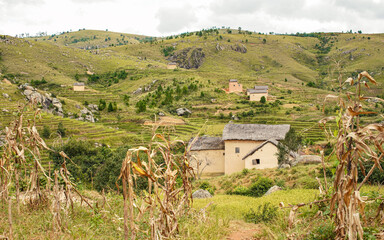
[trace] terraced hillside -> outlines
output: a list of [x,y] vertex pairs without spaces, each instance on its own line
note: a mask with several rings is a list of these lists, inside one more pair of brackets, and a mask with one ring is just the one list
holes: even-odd
[[[338,110],[332,101],[323,102],[326,95],[349,91],[350,87],[339,88],[338,73],[342,74],[343,78],[356,77],[358,72],[366,70],[380,83],[365,91],[366,95],[382,97],[383,69],[380,59],[384,56],[380,50],[384,39],[384,34],[323,33],[288,35],[267,35],[242,31],[222,29],[210,29],[197,32],[168,37],[164,39],[103,31],[84,30],[46,37],[22,39],[6,36],[0,37],[0,79],[6,78],[12,85],[1,84],[2,91],[10,95],[11,101],[4,99],[0,104],[2,129],[12,118],[12,112],[17,108],[17,101],[24,99],[17,87],[22,83],[32,84],[41,91],[53,94],[64,103],[63,108],[65,113],[77,113],[90,104],[99,104],[101,100],[106,102],[105,109],[97,111],[97,123],[85,122],[44,113],[39,128],[45,125],[54,130],[61,121],[71,137],[91,140],[115,147],[123,144],[136,145],[150,141],[152,128],[143,124],[147,121],[153,121],[160,113],[170,117],[182,119],[187,124],[163,127],[157,131],[167,131],[171,137],[187,140],[198,133],[214,135],[221,135],[224,125],[230,121],[241,123],[291,124],[310,142],[322,142],[326,138],[316,122],[323,117],[336,114]],[[222,90],[228,87],[228,79],[238,79],[245,89],[258,85],[268,85],[270,100],[264,104],[257,102],[249,102],[244,94],[227,94]],[[363,102],[371,110],[379,113],[368,117],[369,121],[382,121],[383,104],[375,101]],[[73,92],[72,85],[76,82],[84,82],[87,89],[83,92]],[[187,108],[193,112],[188,116],[176,116],[177,108]],[[177,62],[179,68],[172,70],[166,69],[166,64],[171,61]],[[116,109],[108,109],[109,104],[115,104]],[[145,105],[145,109],[139,109],[140,104]]]

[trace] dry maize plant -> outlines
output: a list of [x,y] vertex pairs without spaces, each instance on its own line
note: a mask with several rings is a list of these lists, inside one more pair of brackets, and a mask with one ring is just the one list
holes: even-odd
[[[333,215],[336,227],[336,239],[363,239],[363,226],[368,225],[365,213],[365,207],[368,202],[366,198],[359,195],[361,188],[376,168],[382,170],[380,164],[384,156],[383,144],[384,138],[384,128],[383,124],[375,123],[361,126],[360,119],[361,115],[374,113],[363,110],[362,100],[370,98],[362,95],[362,87],[370,88],[368,84],[376,84],[376,81],[365,71],[359,74],[356,80],[349,78],[339,86],[348,85],[356,86],[356,92],[347,92],[345,100],[339,95],[340,112],[338,116],[325,118],[319,122],[322,128],[327,131],[326,124],[329,120],[335,120],[338,127],[338,133],[328,132],[328,135],[334,135],[336,142],[334,150],[331,155],[335,154],[339,163],[336,170],[333,186],[333,193],[330,200],[331,212]],[[364,179],[361,183],[358,183],[358,165],[363,169]],[[366,173],[362,162],[373,162],[372,168]],[[383,216],[379,213],[384,210],[379,207],[377,216]],[[339,80],[342,78],[340,74]],[[377,219],[372,220],[377,222]]]
[[[168,239],[177,235],[178,231],[180,217],[188,213],[191,207],[192,201],[192,186],[191,181],[194,176],[193,169],[189,166],[188,149],[182,141],[169,142],[162,134],[155,134],[152,140],[160,140],[146,147],[140,147],[128,150],[125,160],[123,162],[119,179],[122,179],[123,185],[124,207],[124,221],[125,239],[135,239],[140,231],[139,224],[144,214],[150,216],[147,222],[150,232],[146,238],[155,239]],[[141,177],[148,179],[148,190],[143,197],[136,195],[134,189],[134,179]],[[176,144],[182,144],[184,148],[184,153],[180,155],[172,153],[172,147]],[[141,154],[147,157],[145,161],[140,158]]]

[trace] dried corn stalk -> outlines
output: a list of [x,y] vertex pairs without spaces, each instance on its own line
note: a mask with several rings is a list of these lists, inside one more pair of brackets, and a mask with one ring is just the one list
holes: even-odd
[[[364,76],[372,85],[377,83],[367,72],[363,72],[358,75],[356,88],[356,92],[352,100],[351,93],[347,93],[348,102],[340,100],[339,104],[341,109],[339,116],[335,117],[338,128],[337,141],[334,152],[339,162],[335,175],[335,179],[333,184],[334,192],[331,199],[331,211],[335,219],[336,227],[336,239],[344,239],[347,237],[351,240],[358,239],[363,239],[363,231],[361,219],[366,222],[364,210],[366,202],[360,195],[359,191],[377,166],[381,171],[380,162],[383,160],[384,152],[382,145],[384,141],[384,128],[383,124],[371,124],[364,126],[360,126],[360,115],[369,114],[373,112],[364,111],[361,102],[364,98],[361,93],[361,89],[362,85],[368,88],[368,82],[362,80]],[[362,162],[370,161],[374,163],[372,167],[361,184],[358,186],[358,165],[362,166]],[[325,125],[329,118],[325,118],[319,122],[325,130]],[[348,79],[343,83],[353,85],[353,79]]]
[[[193,170],[189,165],[189,160],[187,156],[187,149],[183,142],[179,141],[171,143],[161,134],[155,134],[152,140],[160,140],[154,144],[153,150],[151,143],[148,148],[142,147],[129,150],[123,162],[119,178],[123,183],[124,209],[124,221],[125,239],[134,239],[140,230],[136,222],[140,221],[142,216],[148,211],[151,215],[148,223],[151,230],[150,239],[167,239],[173,237],[178,233],[179,219],[189,211],[192,201],[192,187],[191,180],[194,175]],[[147,193],[143,200],[135,194],[133,180],[139,177],[147,178],[150,184]],[[172,147],[176,144],[184,144],[185,150],[184,155],[177,155],[172,152]],[[162,164],[157,164],[154,158],[161,158]],[[178,186],[177,178],[182,180],[181,186]],[[143,154],[147,158],[145,161],[140,158]]]

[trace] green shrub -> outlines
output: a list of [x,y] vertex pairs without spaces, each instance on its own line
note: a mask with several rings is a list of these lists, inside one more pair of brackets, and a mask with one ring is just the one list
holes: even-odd
[[260,197],[264,195],[273,185],[273,181],[271,179],[263,177],[259,177],[249,188],[249,195],[255,197]]
[[242,171],[242,175],[245,176],[250,172],[250,170],[246,168],[245,167]]
[[49,127],[45,125],[43,128],[42,135],[41,133],[42,137],[43,137],[47,139],[50,138],[51,131]]
[[[383,184],[384,182],[384,171],[381,171],[376,167],[373,171],[372,175],[369,177],[367,182],[373,184]],[[372,167],[373,166],[373,162],[363,162],[362,165],[364,166],[365,170],[365,174],[362,173],[362,169],[359,164],[358,168],[358,181],[361,182],[365,177],[365,176]],[[384,162],[382,161],[381,160],[380,164],[383,169],[384,167]]]
[[277,211],[278,207],[271,206],[269,202],[267,202],[262,205],[258,206],[258,207],[257,211],[255,211],[252,209],[251,209],[246,213],[243,214],[243,216],[246,222],[253,223],[258,224],[256,223],[264,222],[268,222],[274,219],[277,215]]
[[306,177],[305,177],[298,179],[296,183],[296,187],[302,188],[305,189],[317,189],[319,188],[319,184],[318,183],[314,177],[310,177],[308,176]]
[[206,190],[212,195],[214,195],[214,193],[216,189],[217,188],[211,185],[206,181],[205,181],[201,183],[199,187],[201,189]]
[[238,186],[236,187],[235,187],[233,191],[231,193],[235,195],[241,195],[245,196],[249,195],[249,191],[247,187],[243,186]]

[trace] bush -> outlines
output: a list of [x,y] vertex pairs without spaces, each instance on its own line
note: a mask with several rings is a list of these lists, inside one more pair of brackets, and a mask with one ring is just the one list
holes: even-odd
[[260,205],[257,210],[258,211],[255,211],[252,209],[251,208],[249,212],[243,214],[245,221],[250,223],[254,223],[256,224],[262,222],[268,222],[274,219],[277,215],[277,211],[278,207],[271,206],[269,202],[265,203],[263,204],[265,205]]
[[43,137],[47,139],[50,137],[51,132],[49,127],[45,125],[43,128],[42,135],[41,133],[42,137]]
[[61,137],[65,137],[66,133],[66,128],[65,130],[64,126],[62,122],[59,122],[58,125],[57,132]]
[[273,185],[273,181],[271,179],[263,177],[261,177],[257,179],[255,183],[252,184],[249,188],[249,195],[255,197],[260,197],[264,195]]
[[[367,182],[373,184],[380,184],[384,183],[384,171],[381,171],[376,167],[373,172],[371,176],[369,177]],[[373,162],[363,162],[362,164],[365,169],[365,175],[366,175],[373,165]],[[358,181],[361,182],[365,177],[363,174],[363,173],[361,168],[359,164],[358,169]],[[384,162],[382,161],[381,160],[380,164],[383,169],[384,169]]]
[[242,170],[242,175],[246,176],[250,171],[249,169],[245,168]]
[[319,184],[318,183],[314,177],[312,177],[306,176],[308,177],[304,177],[298,180],[297,179],[296,186],[305,189],[317,189],[319,188]]
[[243,186],[237,186],[232,192],[232,194],[237,195],[241,195],[245,196],[249,195],[249,191],[247,187]]
[[214,193],[216,189],[217,188],[211,185],[206,181],[205,181],[201,183],[199,187],[201,189],[206,190],[212,195],[214,195]]

